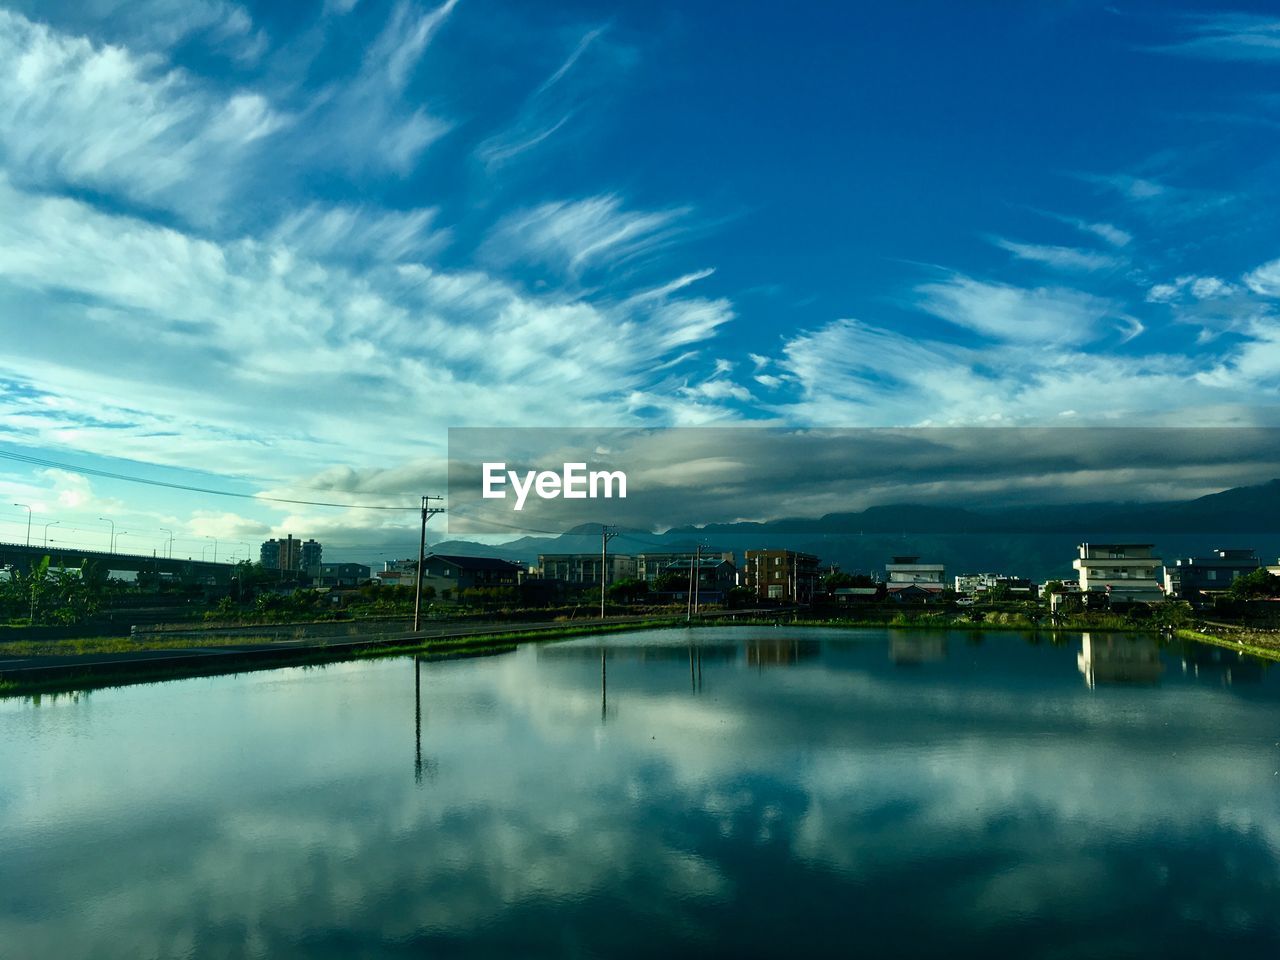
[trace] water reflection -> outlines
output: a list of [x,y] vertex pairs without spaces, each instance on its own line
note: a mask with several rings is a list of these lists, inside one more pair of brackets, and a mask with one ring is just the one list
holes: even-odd
[[1077,658],[1078,671],[1084,676],[1086,685],[1091,689],[1100,683],[1154,684],[1159,682],[1163,668],[1155,638],[1111,633],[1096,635],[1086,632],[1081,637],[1081,649]]
[[945,660],[947,655],[946,639],[944,634],[927,632],[914,633],[906,631],[890,631],[889,657],[893,663],[900,666],[916,666]]
[[[1059,648],[992,633],[979,648],[951,635],[890,633],[743,629],[618,635],[533,648],[486,660],[368,662],[104,691],[78,702],[0,703],[0,955],[29,956],[618,956],[934,955],[1271,956],[1279,946],[1280,842],[1274,725],[1280,682],[1267,672],[1246,686],[1225,686],[1175,667],[1188,653],[1152,650],[1171,665],[1158,686],[1119,684],[1097,697],[1081,686],[1073,659],[1105,650],[1102,634]],[[414,715],[414,768],[405,768],[403,718]],[[928,667],[899,670],[894,643]]]

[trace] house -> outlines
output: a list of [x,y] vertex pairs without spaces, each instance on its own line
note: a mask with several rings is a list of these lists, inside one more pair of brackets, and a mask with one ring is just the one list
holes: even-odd
[[753,591],[757,598],[785,601],[796,603],[810,603],[817,592],[819,577],[819,558],[811,554],[781,549],[746,550],[744,567],[741,572],[742,585]]
[[1161,559],[1153,555],[1153,544],[1081,543],[1078,547],[1079,556],[1073,561],[1081,592],[1090,595],[1105,595],[1111,604],[1157,603],[1163,600],[1165,595],[1156,573],[1163,564]]
[[883,583],[869,587],[838,587],[831,591],[829,599],[838,604],[869,603],[883,599],[885,589]]
[[[737,586],[738,572],[733,563],[718,556],[698,558],[697,568],[696,595],[701,603],[720,603],[731,589]],[[679,560],[668,563],[660,576],[675,574],[679,579],[679,586],[669,592],[682,601],[689,592],[695,558],[690,556],[687,560]]]
[[426,555],[423,564],[423,585],[432,587],[439,595],[448,589],[455,598],[459,591],[476,588],[518,587],[524,569],[519,563],[497,558],[433,554]]
[[893,557],[890,563],[886,564],[886,594],[896,600],[916,600],[925,601],[939,599],[945,588],[945,568],[943,564],[921,563],[918,555],[899,555]]
[[1230,587],[1231,582],[1260,568],[1262,564],[1253,549],[1235,548],[1215,548],[1209,557],[1176,558],[1173,566],[1166,565],[1164,569],[1164,590],[1168,596],[1186,600],[1197,605],[1207,603],[1213,593],[1224,591]]
[[371,572],[368,566],[356,563],[321,563],[310,566],[306,571],[311,578],[315,586],[341,587],[358,585],[369,579]]
[[[652,585],[666,570],[670,564],[683,562],[687,565],[698,555],[691,550],[682,552],[648,553],[637,554],[634,558],[635,566],[633,576]],[[704,561],[711,558],[726,561],[732,565],[735,559],[734,552],[704,552],[700,555]]]

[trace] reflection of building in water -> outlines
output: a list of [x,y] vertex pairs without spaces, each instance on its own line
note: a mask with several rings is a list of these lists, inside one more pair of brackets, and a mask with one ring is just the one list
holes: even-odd
[[945,637],[937,634],[915,634],[900,632],[891,634],[889,654],[892,662],[899,665],[916,665],[944,660],[947,654]]
[[1088,631],[1082,635],[1082,647],[1077,660],[1079,670],[1090,689],[1099,683],[1157,683],[1163,669],[1155,640],[1151,638],[1106,634],[1094,639]]
[[752,640],[747,642],[746,647],[747,664],[758,667],[769,666],[792,665],[802,660],[810,659],[817,656],[819,651],[819,644],[809,641],[781,639],[771,640]]
[[1184,673],[1201,680],[1218,679],[1225,687],[1241,683],[1258,683],[1263,679],[1265,668],[1263,661],[1244,652],[1197,644],[1188,644],[1183,653],[1182,666]]

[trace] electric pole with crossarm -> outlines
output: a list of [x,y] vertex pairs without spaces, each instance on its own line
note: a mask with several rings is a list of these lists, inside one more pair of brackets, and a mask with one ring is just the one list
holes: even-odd
[[425,534],[427,521],[430,516],[444,512],[444,507],[436,508],[429,506],[432,500],[442,501],[443,497],[423,495],[421,506],[421,526],[420,545],[416,575],[416,582],[413,629],[415,633],[420,630],[421,616],[421,606],[425,553]]
[[607,551],[608,542],[619,534],[616,526],[602,525],[601,584],[600,607],[600,618],[605,620],[605,610],[606,588],[608,580]]

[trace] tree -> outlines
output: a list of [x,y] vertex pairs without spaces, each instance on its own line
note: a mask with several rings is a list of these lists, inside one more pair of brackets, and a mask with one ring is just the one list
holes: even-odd
[[607,589],[608,600],[618,603],[633,603],[649,594],[649,586],[646,581],[634,578],[625,578],[612,583]]
[[691,577],[687,571],[671,571],[662,574],[655,580],[654,589],[658,592],[688,592]]
[[841,571],[836,571],[827,575],[823,580],[823,586],[828,594],[839,588],[866,587],[875,587],[875,582],[871,577],[865,574],[853,574]]
[[1271,574],[1264,568],[1260,568],[1248,574],[1237,578],[1232,583],[1228,591],[1229,596],[1236,600],[1242,600],[1280,597],[1280,578]]

